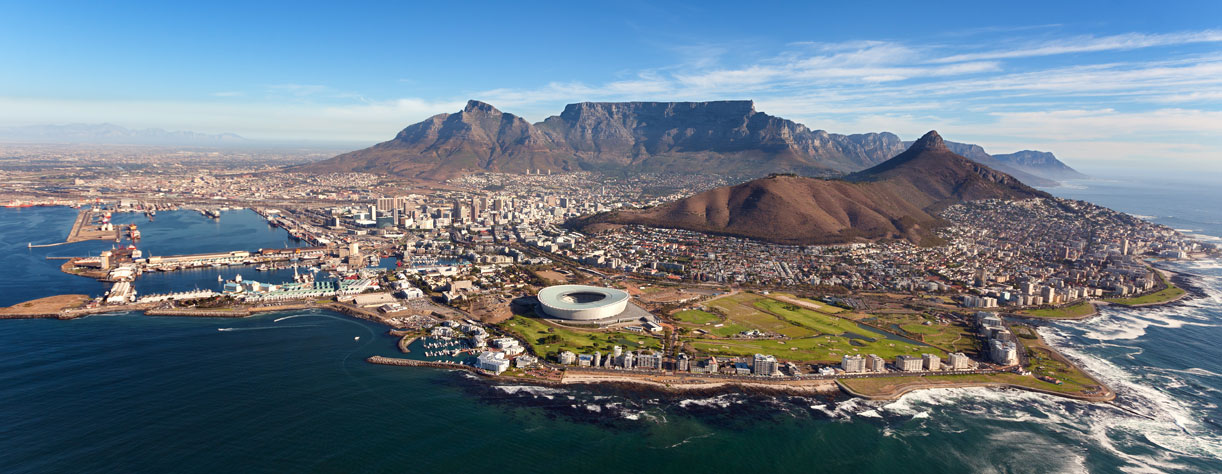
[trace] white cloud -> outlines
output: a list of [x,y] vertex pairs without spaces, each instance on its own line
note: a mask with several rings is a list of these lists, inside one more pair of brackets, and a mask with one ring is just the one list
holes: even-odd
[[1214,30],[1205,31],[1156,34],[1129,33],[1102,37],[1084,36],[1065,38],[1034,44],[1029,44],[1015,49],[953,55],[935,59],[933,62],[941,63],[995,59],[1006,59],[1090,52],[1129,50],[1153,47],[1213,42],[1222,42],[1222,31]]
[[[459,110],[466,98],[480,99],[536,122],[559,112],[564,104],[579,101],[755,99],[759,110],[802,122],[813,128],[839,133],[891,131],[911,140],[934,128],[951,140],[977,143],[998,152],[1027,148],[1049,150],[1071,162],[1145,158],[1212,165],[1222,153],[1222,53],[1197,53],[1169,48],[1184,45],[1222,42],[1222,30],[1158,34],[1134,33],[1106,36],[1070,36],[1035,43],[994,38],[989,43],[1013,46],[985,51],[958,43],[918,44],[892,41],[858,40],[833,43],[796,42],[786,45],[784,51],[755,55],[756,59],[728,65],[728,57],[751,57],[752,45],[739,43],[731,45],[658,46],[675,54],[674,64],[635,71],[619,71],[601,81],[578,81],[566,76],[536,87],[487,89],[462,97],[369,100],[361,94],[316,84],[281,84],[213,93],[213,97],[264,96],[254,103],[213,100],[207,102],[87,101],[0,98],[0,121],[30,123],[103,122],[215,132],[231,131],[256,138],[298,137],[382,141],[405,126],[434,114]],[[1083,52],[1128,51],[1163,46],[1157,54],[1107,55],[1107,63],[1085,55],[1078,65],[1043,66],[1013,59]],[[1014,29],[997,29],[989,33],[994,37]]]

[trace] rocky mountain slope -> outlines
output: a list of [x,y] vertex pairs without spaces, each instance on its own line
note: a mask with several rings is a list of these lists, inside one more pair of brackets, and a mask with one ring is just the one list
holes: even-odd
[[939,222],[936,213],[947,206],[962,201],[994,198],[1017,199],[1049,196],[1043,192],[1030,188],[1011,176],[967,159],[949,150],[940,136],[931,131],[902,153],[875,167],[834,180],[782,175],[777,175],[711,190],[649,209],[624,210],[596,215],[571,223],[575,227],[594,232],[616,225],[642,225],[738,236],[785,244],[827,244],[886,238],[906,239],[916,243],[928,242]]
[[[591,170],[609,173],[669,172],[674,173],[711,173],[747,177],[787,172],[816,176],[835,176],[868,168],[904,151],[906,145],[891,132],[843,135],[812,129],[793,121],[756,111],[752,101],[579,103],[567,105],[562,113],[535,124],[474,99],[457,113],[436,115],[404,129],[392,140],[326,160],[294,168],[303,172],[374,172],[426,178],[445,178],[467,171],[499,171],[506,172]],[[1054,184],[995,160],[976,145],[958,145],[968,157],[1040,184]]]
[[809,129],[802,124],[755,111],[752,101],[587,103],[569,104],[561,114],[534,125],[480,101],[469,101],[462,111],[452,114],[440,114],[408,127],[388,142],[293,169],[314,172],[378,172],[417,177],[443,178],[465,171],[525,172],[529,170],[627,172],[712,172],[731,175],[758,176],[774,172],[792,172],[811,175],[834,175],[871,166],[903,150],[902,140],[891,133],[844,135]]
[[1048,179],[1054,180],[1079,179],[1088,177],[1066,165],[1055,157],[1052,153],[1030,150],[1023,150],[1009,154],[1000,154],[991,156],[996,160],[1010,168],[1036,175]]

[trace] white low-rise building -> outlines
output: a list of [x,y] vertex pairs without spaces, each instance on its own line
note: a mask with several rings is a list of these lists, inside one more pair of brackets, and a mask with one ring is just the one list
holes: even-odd
[[483,352],[478,357],[476,367],[489,371],[495,374],[499,374],[508,369],[510,365],[510,361],[505,358],[505,354],[501,352]]
[[535,365],[538,361],[536,357],[527,355],[521,355],[514,359],[515,366],[518,368],[526,368]]

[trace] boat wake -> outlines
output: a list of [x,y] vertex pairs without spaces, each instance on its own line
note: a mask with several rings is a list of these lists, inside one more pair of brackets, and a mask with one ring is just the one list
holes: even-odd
[[218,328],[217,330],[220,332],[251,331],[264,330],[281,329],[296,328],[317,327],[320,325],[313,325],[307,324],[305,325],[295,325],[273,326],[257,327],[235,328]]
[[715,433],[706,433],[704,434],[691,436],[684,439],[676,443],[660,448],[656,447],[653,449],[670,449],[685,445],[695,440],[711,437]]

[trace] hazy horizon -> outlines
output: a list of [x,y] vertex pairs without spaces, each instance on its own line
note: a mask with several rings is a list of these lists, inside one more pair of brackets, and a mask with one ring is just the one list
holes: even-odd
[[909,141],[934,128],[953,141],[979,144],[994,154],[1029,149],[1050,151],[1077,169],[1124,167],[1222,170],[1216,163],[1222,149],[1222,6],[1198,1],[1165,10],[1153,10],[1145,3],[979,5],[964,3],[931,7],[898,2],[881,6],[770,4],[747,10],[711,3],[652,4],[624,2],[602,5],[481,5],[477,8],[386,4],[338,8],[265,4],[235,9],[234,5],[13,5],[1,22],[6,64],[25,73],[0,77],[0,123],[1,127],[72,123],[111,123],[133,129],[156,128],[213,134],[233,133],[258,142],[377,143],[432,114],[457,112],[468,99],[481,100],[535,122],[560,112],[566,103],[586,101],[663,101],[751,99],[760,111],[840,134],[890,131]]

